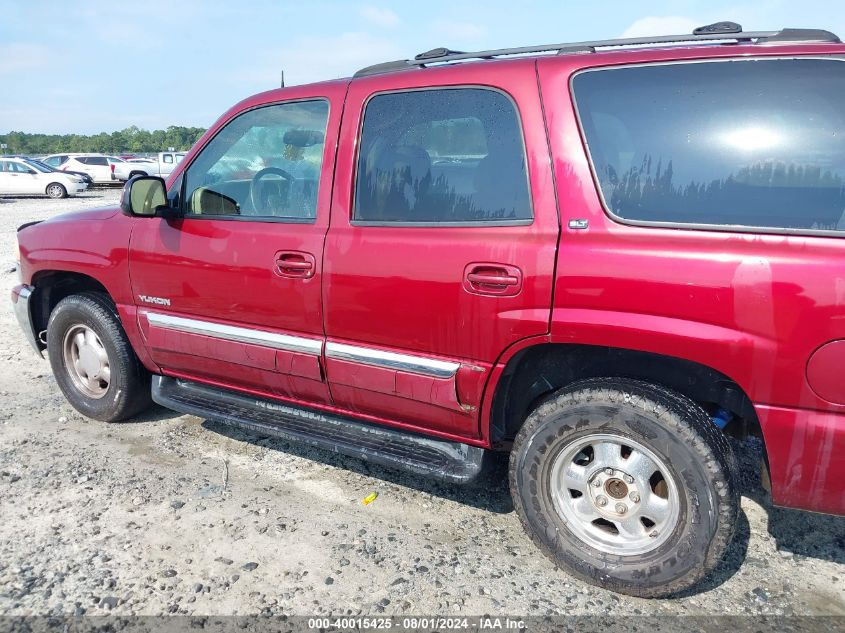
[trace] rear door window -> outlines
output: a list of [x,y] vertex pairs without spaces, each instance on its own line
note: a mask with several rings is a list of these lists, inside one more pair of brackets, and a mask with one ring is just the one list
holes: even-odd
[[519,119],[513,101],[500,91],[482,88],[439,88],[379,94],[369,100],[365,109],[358,161],[353,220],[360,222],[422,224],[501,223],[530,223],[532,216],[524,148]]
[[845,89],[845,66],[841,61],[817,59],[767,59],[665,64],[586,71],[574,76],[572,86],[578,114],[604,203],[610,213],[623,221],[810,231],[845,231]]

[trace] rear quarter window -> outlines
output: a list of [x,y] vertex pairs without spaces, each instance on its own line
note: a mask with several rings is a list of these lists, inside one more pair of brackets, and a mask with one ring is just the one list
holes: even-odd
[[572,88],[581,126],[606,210],[622,221],[809,231],[845,231],[845,68],[842,61],[826,59],[774,59],[666,64],[585,71],[573,77]]

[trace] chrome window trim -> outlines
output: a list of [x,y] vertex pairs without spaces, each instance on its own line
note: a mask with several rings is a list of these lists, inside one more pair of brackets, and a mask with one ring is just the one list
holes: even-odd
[[327,358],[349,361],[368,365],[419,374],[437,378],[452,378],[460,367],[460,363],[445,361],[410,355],[367,348],[332,342],[326,342],[325,351]]
[[217,339],[252,344],[284,351],[295,352],[318,356],[322,353],[323,344],[322,340],[301,337],[221,324],[153,312],[146,312],[146,316],[151,326],[155,326],[170,330],[207,336]]
[[683,230],[799,236],[843,238],[845,232],[837,230],[784,228],[747,225],[718,224],[666,221],[636,220],[622,217],[613,212],[604,195],[593,160],[592,151],[586,137],[581,115],[574,88],[574,80],[581,74],[643,67],[709,63],[800,60],[845,61],[845,56],[841,53],[825,54],[789,55],[759,55],[747,56],[682,59],[602,65],[578,69],[569,76],[567,83],[578,129],[581,138],[599,202],[605,215],[618,224],[637,227]]

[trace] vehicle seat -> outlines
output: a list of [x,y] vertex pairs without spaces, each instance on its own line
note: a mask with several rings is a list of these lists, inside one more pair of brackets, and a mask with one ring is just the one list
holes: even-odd
[[373,148],[367,161],[369,174],[368,180],[374,190],[369,193],[374,197],[375,214],[386,220],[402,219],[411,222],[425,203],[431,180],[431,160],[428,153],[423,148],[416,146]]
[[526,187],[526,176],[524,163],[519,155],[512,156],[510,152],[500,152],[492,151],[480,161],[476,167],[473,179],[474,188],[473,203],[471,213],[472,219],[530,217],[530,211],[523,208],[528,202]]
[[[189,208],[191,213],[205,215],[233,215],[233,210],[230,206],[235,206],[235,201],[207,187],[199,187],[193,191],[191,195]],[[229,207],[225,206],[227,202],[232,203]],[[235,211],[234,213],[239,213],[239,211]]]

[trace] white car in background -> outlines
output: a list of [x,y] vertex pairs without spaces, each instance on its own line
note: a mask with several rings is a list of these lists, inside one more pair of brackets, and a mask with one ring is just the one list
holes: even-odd
[[126,162],[119,158],[96,153],[68,153],[47,156],[42,160],[47,164],[63,171],[76,171],[88,174],[96,184],[118,183],[113,174],[116,165]]
[[84,191],[87,186],[80,177],[49,170],[24,159],[0,157],[0,195],[46,195],[52,198],[62,198],[76,195]]

